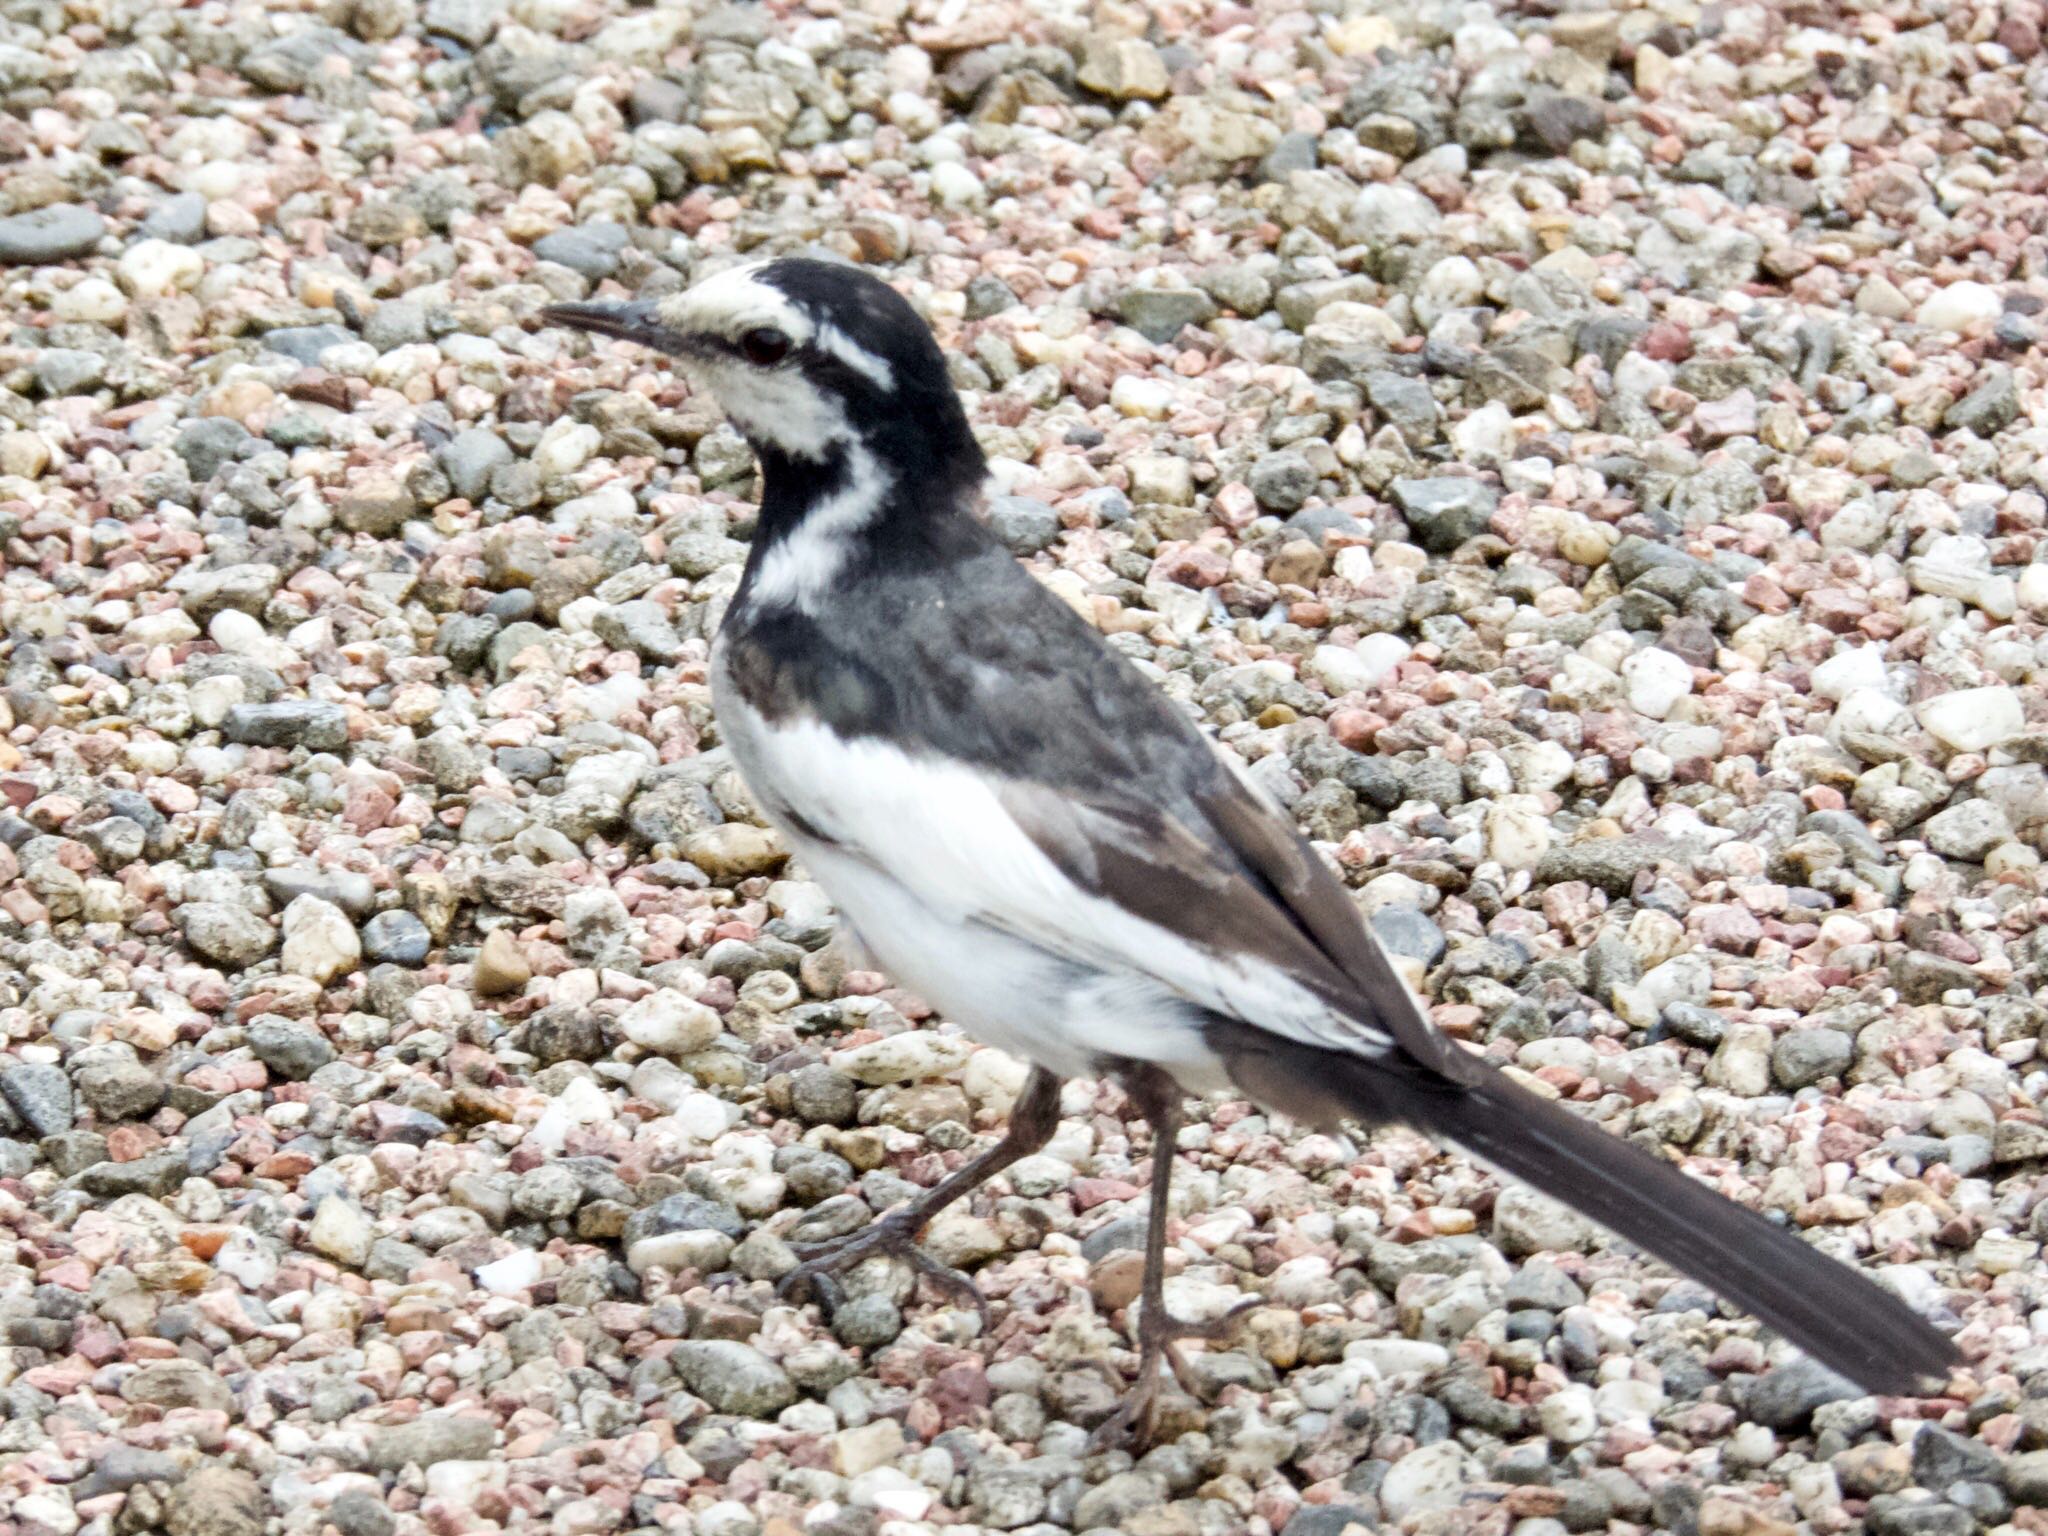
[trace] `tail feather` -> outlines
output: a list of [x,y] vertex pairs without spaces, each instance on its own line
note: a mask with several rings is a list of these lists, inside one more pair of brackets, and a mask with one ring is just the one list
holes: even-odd
[[1423,1069],[1315,1052],[1311,1061],[1268,1049],[1234,1054],[1231,1074],[1253,1098],[1315,1122],[1351,1117],[1371,1124],[1405,1123],[1452,1143],[1572,1207],[1759,1318],[1814,1358],[1874,1394],[1917,1395],[1960,1363],[1955,1347],[1897,1297],[1778,1226],[1595,1125],[1475,1062],[1455,1080]]
[[1909,1395],[1925,1390],[1928,1378],[1944,1378],[1959,1361],[1953,1345],[1894,1295],[1783,1229],[1595,1125],[1497,1076],[1426,1098],[1426,1128],[1561,1200],[1758,1317],[1810,1355],[1874,1393]]

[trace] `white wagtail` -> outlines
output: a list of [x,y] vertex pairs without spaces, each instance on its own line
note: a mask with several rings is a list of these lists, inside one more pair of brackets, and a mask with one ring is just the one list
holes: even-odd
[[1180,1100],[1225,1090],[1312,1125],[1403,1123],[1444,1138],[1573,1206],[1745,1308],[1869,1391],[1908,1393],[1956,1364],[1953,1346],[1899,1300],[1793,1235],[1518,1085],[1435,1030],[1385,957],[1346,890],[1289,820],[1262,800],[1158,690],[1014,560],[976,515],[986,467],[933,335],[897,291],[859,268],[792,257],[724,271],[662,302],[557,304],[546,319],[665,352],[716,399],[759,456],[763,486],[758,531],[714,652],[713,687],[718,728],[762,806],[883,968],[973,1035],[1034,1064],[1004,1139],[917,1200],[805,1260],[806,1277],[885,1251],[917,1256],[915,1239],[937,1211],[1050,1139],[1065,1076],[1115,1077],[1154,1131],[1148,1239],[1137,1328],[1140,1378],[1118,1422],[1148,1434],[1163,1363],[1183,1372],[1175,1340],[1214,1332],[1171,1319],[1161,1300],[1168,1189]]

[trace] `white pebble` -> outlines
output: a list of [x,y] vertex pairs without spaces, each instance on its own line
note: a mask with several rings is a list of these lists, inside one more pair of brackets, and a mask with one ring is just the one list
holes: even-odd
[[670,1056],[681,1055],[705,1049],[717,1039],[723,1024],[716,1010],[676,992],[665,990],[653,994],[629,1006],[620,1017],[620,1026],[627,1039],[647,1050]]
[[131,245],[120,257],[117,268],[120,280],[131,295],[138,298],[156,298],[196,286],[206,270],[203,258],[192,248],[157,239],[146,239]]
[[565,418],[554,423],[543,432],[532,453],[532,464],[544,481],[559,478],[577,471],[596,454],[602,440],[600,430],[588,424]]
[[941,206],[952,208],[968,207],[980,202],[985,197],[985,189],[980,179],[964,165],[949,161],[936,164],[929,173],[932,199]]
[[1953,752],[1983,751],[2020,733],[2025,725],[2024,711],[2018,693],[2007,685],[1958,690],[1930,699],[1918,707],[1917,717],[1921,725]]
[[1820,697],[1840,701],[1859,688],[1881,689],[1885,686],[1886,676],[1882,648],[1876,645],[1863,645],[1842,650],[1816,666],[1812,674],[1813,692]]
[[1664,719],[1682,698],[1691,693],[1692,671],[1690,664],[1671,652],[1658,647],[1649,647],[1627,658],[1621,667],[1630,706],[1638,713],[1653,719]]
[[485,1290],[495,1294],[513,1294],[528,1290],[541,1279],[543,1267],[541,1255],[536,1250],[526,1249],[479,1267],[475,1272],[476,1282]]
[[345,1264],[359,1266],[367,1259],[373,1236],[372,1221],[361,1208],[338,1195],[329,1195],[320,1203],[307,1234],[307,1242],[315,1250]]
[[282,968],[289,974],[307,977],[324,985],[338,975],[354,970],[361,957],[360,941],[352,923],[339,907],[315,895],[300,895],[287,907],[283,921]]
[[1938,330],[1960,333],[1995,322],[2003,310],[2003,301],[1997,290],[1985,284],[1965,281],[1950,284],[1934,293],[1920,305],[1915,318],[1919,324]]
[[1174,395],[1172,387],[1162,380],[1140,375],[1123,375],[1112,386],[1110,398],[1112,406],[1125,416],[1158,420],[1165,418],[1171,411]]

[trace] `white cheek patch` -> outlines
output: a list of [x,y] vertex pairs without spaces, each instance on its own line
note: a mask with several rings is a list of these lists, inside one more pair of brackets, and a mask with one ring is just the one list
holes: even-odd
[[796,372],[752,368],[740,362],[721,359],[692,361],[687,369],[694,382],[712,394],[737,428],[752,441],[769,446],[792,458],[821,463],[832,450],[853,440],[853,431],[837,401]]

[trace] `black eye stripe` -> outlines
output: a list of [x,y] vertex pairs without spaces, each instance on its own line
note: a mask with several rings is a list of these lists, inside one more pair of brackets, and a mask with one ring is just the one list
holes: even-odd
[[748,362],[761,367],[773,366],[783,360],[791,350],[792,343],[787,334],[770,327],[758,327],[745,332],[736,344],[740,353]]

